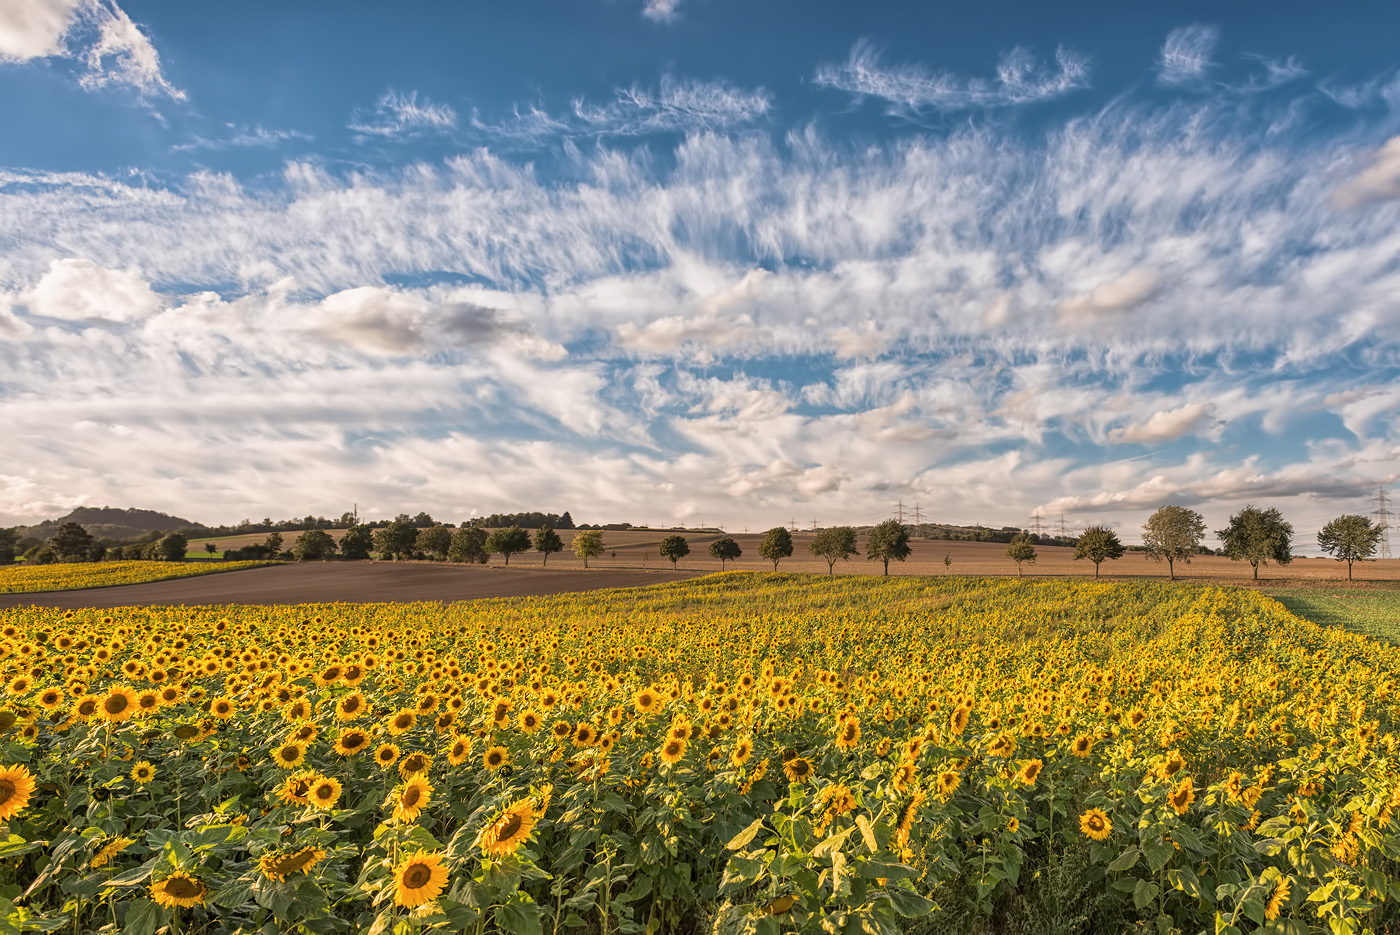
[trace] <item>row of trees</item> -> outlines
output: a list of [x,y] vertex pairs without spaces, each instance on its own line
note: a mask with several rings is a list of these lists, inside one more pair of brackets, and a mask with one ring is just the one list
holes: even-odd
[[[45,542],[33,545],[24,551],[23,557],[27,563],[37,565],[61,562],[89,562],[130,560],[181,561],[186,557],[188,542],[186,536],[179,532],[153,533],[138,542],[121,545],[97,540],[78,522],[66,522],[59,525],[55,533]],[[15,561],[20,540],[17,531],[10,529],[0,529],[0,564],[8,564]]]
[[[1249,563],[1256,581],[1260,566],[1273,562],[1282,566],[1292,563],[1293,525],[1285,520],[1279,510],[1248,505],[1230,517],[1228,525],[1214,533],[1222,545],[1221,553],[1233,560]],[[1175,562],[1189,563],[1201,550],[1206,528],[1203,517],[1195,511],[1180,505],[1165,505],[1152,514],[1143,527],[1143,547],[1147,556],[1157,562],[1166,561],[1173,581]],[[1345,514],[1330,520],[1316,536],[1321,550],[1348,565],[1348,580],[1352,580],[1354,562],[1374,560],[1384,529],[1363,515]],[[1103,526],[1089,526],[1076,541],[1074,559],[1092,560],[1097,578],[1102,561],[1120,559],[1127,551],[1113,530]],[[1019,575],[1023,563],[1035,563],[1036,553],[1031,537],[1024,533],[1011,540],[1005,553],[1017,564]]]

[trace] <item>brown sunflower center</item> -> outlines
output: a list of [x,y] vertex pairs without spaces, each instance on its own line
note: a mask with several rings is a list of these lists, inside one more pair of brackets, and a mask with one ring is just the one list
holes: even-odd
[[175,877],[167,881],[164,890],[167,895],[179,899],[189,899],[201,897],[205,890],[203,883],[187,879],[183,877]]
[[427,766],[421,754],[413,754],[405,759],[404,764],[404,769],[409,772],[416,772],[421,771]]
[[418,804],[422,796],[421,788],[415,785],[407,788],[404,792],[401,799],[401,804],[406,808],[413,808]]
[[488,755],[488,762],[493,766],[499,765],[503,760],[503,756],[498,752],[493,752]]
[[350,734],[342,738],[342,745],[349,749],[354,749],[363,745],[365,741],[364,736],[356,734]]
[[300,749],[294,745],[287,745],[278,750],[278,757],[287,761],[294,761],[300,753]]
[[334,797],[335,789],[327,783],[317,787],[314,793],[315,797],[320,800],[328,800]]
[[424,887],[430,882],[432,874],[431,866],[421,863],[414,863],[404,873],[402,879],[404,889],[416,889]]
[[1098,815],[1091,815],[1088,820],[1088,825],[1091,830],[1097,832],[1103,830],[1104,826],[1103,820]]
[[92,715],[96,710],[97,706],[95,701],[89,700],[85,700],[78,705],[78,713],[84,717]]
[[130,703],[129,699],[125,695],[117,694],[108,697],[103,703],[103,707],[106,712],[113,715],[122,713],[129,707]]
[[16,792],[16,788],[12,780],[0,778],[0,806],[2,806],[12,798]]
[[520,815],[515,813],[511,813],[506,818],[499,830],[497,836],[498,840],[511,840],[519,831],[522,824],[522,819]]

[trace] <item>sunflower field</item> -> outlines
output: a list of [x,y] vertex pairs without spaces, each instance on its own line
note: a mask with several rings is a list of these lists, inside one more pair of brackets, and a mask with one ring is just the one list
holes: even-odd
[[276,933],[1039,932],[1395,932],[1400,840],[1395,695],[1400,683],[1400,648],[1306,622],[1254,592],[1190,585],[730,573],[650,588],[536,598],[442,603],[0,611],[0,663],[7,692],[0,723],[0,931]]
[[153,561],[115,561],[110,562],[58,563],[30,566],[20,565],[0,567],[0,594],[95,588],[203,575],[263,566],[272,563],[263,561],[246,561],[219,563],[188,563]]

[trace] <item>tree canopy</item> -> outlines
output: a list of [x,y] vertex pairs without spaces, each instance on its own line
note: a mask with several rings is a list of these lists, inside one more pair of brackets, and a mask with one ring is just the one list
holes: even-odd
[[587,568],[589,559],[600,556],[604,553],[603,534],[601,530],[589,530],[576,533],[572,541],[572,547],[576,556],[583,560],[585,568]]
[[878,560],[883,561],[885,575],[887,576],[890,559],[902,562],[911,554],[908,530],[901,522],[895,519],[890,519],[875,526],[870,534],[867,546],[867,560]]
[[1243,509],[1231,516],[1227,528],[1214,532],[1222,543],[1226,556],[1237,561],[1247,561],[1253,567],[1253,577],[1257,581],[1259,565],[1273,561],[1282,566],[1292,562],[1291,545],[1293,526],[1285,520],[1277,508],[1262,509],[1247,504]]
[[291,550],[294,557],[299,561],[307,561],[322,560],[331,556],[337,551],[337,545],[334,539],[326,532],[320,529],[312,529],[301,533],[296,540]]
[[415,546],[418,532],[410,519],[404,517],[378,529],[373,534],[373,541],[375,549],[383,559],[392,559],[408,555]]
[[828,562],[829,574],[834,574],[834,564],[839,560],[849,560],[850,556],[859,554],[856,544],[856,534],[854,528],[847,526],[838,526],[824,529],[816,535],[809,545],[810,552],[823,558]]
[[508,565],[511,555],[529,550],[531,546],[531,541],[529,533],[520,527],[514,525],[493,531],[488,535],[485,545],[485,550],[492,554],[502,554],[505,559],[505,564]]
[[546,566],[550,554],[562,551],[564,547],[562,540],[552,528],[544,526],[537,531],[533,541],[534,550],[543,554],[543,564]]
[[1023,563],[1035,564],[1037,556],[1035,546],[1030,535],[1024,532],[1013,537],[1006,549],[1006,555],[1016,563],[1019,577],[1023,574],[1022,567]]
[[437,560],[445,560],[453,535],[453,530],[442,524],[435,524],[418,531],[415,538],[414,547],[417,551]]
[[338,542],[341,556],[346,559],[361,560],[369,558],[370,552],[373,547],[373,537],[372,532],[368,527],[358,524],[351,524]]
[[1125,548],[1114,531],[1106,526],[1093,525],[1086,528],[1077,540],[1073,557],[1076,560],[1087,559],[1093,562],[1095,569],[1095,578],[1099,577],[1100,566],[1103,561],[1120,559],[1125,553]]
[[1152,514],[1143,527],[1143,542],[1148,557],[1157,562],[1167,561],[1169,568],[1169,577],[1174,580],[1174,563],[1179,560],[1188,564],[1200,545],[1206,530],[1204,521],[1200,514],[1186,507],[1177,505],[1164,505]]
[[773,563],[774,571],[778,570],[779,561],[783,558],[790,557],[793,553],[793,542],[789,530],[781,526],[772,528],[767,531],[760,545],[759,552],[760,556]]
[[711,543],[708,550],[710,556],[721,561],[722,571],[728,560],[738,559],[742,554],[742,549],[732,537],[724,537]]
[[58,528],[57,532],[49,539],[48,544],[61,561],[89,561],[95,541],[83,526],[76,522],[64,522]]
[[447,553],[449,561],[460,563],[485,563],[488,556],[486,548],[488,533],[486,529],[473,525],[465,525],[454,531]]
[[670,560],[674,567],[679,559],[690,553],[688,541],[683,537],[678,535],[672,535],[660,540],[659,551],[662,556]]
[[1365,516],[1354,514],[1344,514],[1328,522],[1318,534],[1317,539],[1320,548],[1336,560],[1348,562],[1348,580],[1352,580],[1353,564],[1357,561],[1371,561],[1377,550],[1384,530]]

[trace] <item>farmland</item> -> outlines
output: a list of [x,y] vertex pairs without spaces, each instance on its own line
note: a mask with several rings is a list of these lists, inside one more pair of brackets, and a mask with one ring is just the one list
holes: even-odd
[[215,564],[191,564],[151,561],[120,561],[96,563],[58,563],[45,565],[0,567],[0,594],[15,594],[54,591],[82,590],[197,576],[260,567],[269,563],[254,561],[234,562]]
[[8,701],[0,806],[9,834],[0,882],[13,913],[79,932],[114,926],[133,932],[370,929],[381,931],[1122,931],[1130,929],[1344,931],[1393,927],[1390,903],[1396,849],[1393,696],[1400,671],[1400,648],[1300,619],[1261,593],[1206,585],[736,573],[629,590],[460,603],[0,611]]

